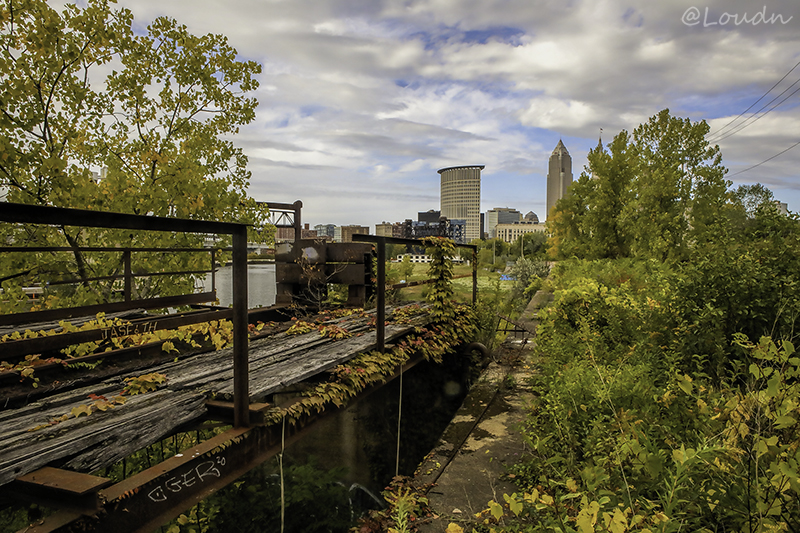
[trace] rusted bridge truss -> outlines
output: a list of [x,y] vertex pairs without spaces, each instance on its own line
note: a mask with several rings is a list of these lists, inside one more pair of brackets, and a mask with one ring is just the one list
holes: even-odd
[[[46,456],[53,447],[48,440],[59,431],[43,429],[43,437],[32,439],[25,423],[16,421],[16,411],[0,410],[0,433],[11,435],[2,444],[5,457],[20,457],[19,463],[0,458],[0,493],[57,508],[57,513],[25,530],[29,533],[81,531],[150,532],[277,453],[282,445],[297,440],[318,417],[306,417],[293,424],[264,425],[266,411],[286,406],[265,403],[271,392],[326,370],[369,348],[383,350],[385,343],[409,333],[416,325],[386,325],[385,278],[385,244],[422,245],[417,240],[356,235],[356,239],[375,244],[377,258],[376,329],[370,332],[367,319],[362,319],[363,335],[349,339],[347,347],[317,340],[272,342],[267,338],[251,343],[248,337],[247,280],[247,226],[242,224],[177,219],[0,203],[0,222],[15,224],[44,224],[166,232],[231,235],[233,302],[232,309],[206,308],[199,311],[132,320],[115,332],[112,328],[3,342],[3,360],[17,358],[34,350],[45,351],[115,335],[125,335],[229,317],[233,324],[233,348],[194,362],[193,358],[175,364],[188,369],[218,368],[217,396],[210,401],[205,394],[178,382],[195,380],[194,373],[174,379],[175,392],[162,391],[132,400],[117,410],[130,413],[119,423],[107,412],[80,419],[85,437],[95,447],[114,440],[114,424],[128,426],[132,441],[125,444],[133,451],[158,440],[154,424],[169,410],[184,409],[187,414],[170,431],[198,423],[197,412],[204,413],[203,418],[234,424],[231,429],[119,483],[83,472],[96,471],[99,464],[112,464],[109,459],[95,461],[85,449],[83,456],[60,456],[52,462]],[[133,310],[184,306],[215,300],[215,291],[144,300],[133,298],[134,277],[148,275],[130,271],[130,254],[149,251],[171,252],[177,249],[113,248],[103,250],[123,254],[124,271],[118,276],[123,285],[121,302],[75,308],[0,315],[0,328],[89,316],[99,312],[124,313]],[[293,204],[269,204],[277,225],[294,227],[299,241],[301,201]],[[321,357],[314,370],[288,377],[279,373],[292,364],[291,358],[313,353]],[[363,259],[339,258],[360,265],[363,283],[364,245],[353,244]],[[33,250],[6,243],[0,253]],[[210,254],[213,273],[215,252],[206,248],[180,251]],[[54,405],[50,401],[26,408],[29,414]],[[473,251],[473,300],[477,295],[475,247]],[[393,378],[422,359],[416,358],[396,370]],[[70,247],[39,248],[35,251],[79,251]],[[61,394],[54,406],[67,405],[69,394]],[[35,453],[14,444],[32,443]],[[97,394],[112,390],[104,381]],[[374,390],[366,389],[353,402]],[[80,251],[99,251],[89,247]]]
[[301,228],[302,230],[301,216],[302,202],[299,200],[291,204],[272,202],[258,202],[259,205],[266,205],[269,209],[269,215],[267,222],[273,225],[277,228],[293,228],[295,231],[295,241],[299,241],[301,237]]

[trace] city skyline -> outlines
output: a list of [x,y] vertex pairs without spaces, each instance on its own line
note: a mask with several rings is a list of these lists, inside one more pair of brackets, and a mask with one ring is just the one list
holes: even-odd
[[[606,143],[622,129],[630,131],[666,107],[675,116],[709,120],[712,140],[718,141],[733,185],[761,182],[793,211],[800,207],[800,147],[800,98],[796,93],[800,69],[791,70],[800,60],[800,4],[786,0],[755,6],[742,0],[713,0],[697,6],[676,0],[654,3],[645,0],[554,3],[519,0],[474,2],[425,0],[358,2],[354,0],[239,1],[224,4],[215,0],[121,0],[115,5],[132,10],[139,31],[159,15],[172,16],[195,34],[220,33],[238,50],[240,58],[261,62],[260,88],[251,95],[260,100],[255,119],[233,139],[250,158],[251,195],[259,201],[304,202],[304,219],[315,223],[364,224],[409,218],[417,211],[439,206],[439,168],[477,163],[487,165],[482,177],[481,212],[508,203],[546,217],[546,180],[548,156],[560,138],[572,153],[574,179],[578,178],[602,128]],[[764,95],[744,116],[736,118]]]

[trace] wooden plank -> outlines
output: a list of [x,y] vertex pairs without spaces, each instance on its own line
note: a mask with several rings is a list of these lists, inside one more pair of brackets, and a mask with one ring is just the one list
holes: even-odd
[[124,404],[104,412],[95,412],[88,416],[80,416],[31,432],[27,430],[48,422],[53,418],[70,412],[73,406],[90,403],[86,401],[36,413],[16,421],[16,427],[10,437],[6,437],[6,424],[0,426],[2,456],[0,460],[0,485],[5,485],[19,476],[55,462],[67,468],[82,471],[92,471],[111,464],[154,442],[169,434],[174,428],[203,416],[206,412],[204,407],[205,395],[192,391],[177,392],[161,390],[150,393],[132,397]]
[[[376,332],[372,331],[363,335],[336,342],[323,347],[308,351],[297,357],[278,361],[258,367],[251,367],[250,386],[251,402],[260,402],[265,400],[267,396],[345,362],[363,352],[368,351],[375,346],[376,338]],[[387,339],[392,340],[409,332],[416,326],[391,324],[386,329]],[[232,384],[226,383],[214,391],[216,398],[229,399],[233,392]]]
[[[60,321],[48,321],[44,322],[26,324],[25,327],[8,326],[0,326],[0,336],[11,334],[15,331],[23,332],[26,330],[36,331],[47,330],[53,330],[61,327]],[[110,320],[115,318],[128,319],[128,317],[140,315],[146,311],[143,307],[114,313],[106,313],[106,318]],[[96,315],[92,315],[65,320],[75,327],[79,327],[88,322],[96,319]]]
[[[232,396],[231,350],[223,350],[198,355],[184,360],[149,368],[148,372],[158,371],[167,375],[167,388],[130,398],[126,403],[104,412],[98,412],[50,425],[50,421],[70,412],[75,406],[91,404],[88,394],[112,396],[121,391],[123,376],[118,376],[103,382],[52,396],[19,409],[0,411],[0,485],[5,485],[20,476],[46,466],[57,466],[85,472],[108,466],[138,450],[163,438],[177,427],[205,416],[207,391],[216,392],[217,398],[228,399]],[[370,348],[376,333],[372,330],[363,335],[337,341],[321,337],[317,331],[297,336],[279,335],[253,341],[249,356],[251,363],[251,401],[257,401],[289,385],[295,384],[337,365]],[[369,318],[359,314],[331,321],[354,332],[367,331]],[[386,329],[389,340],[405,334],[416,325],[428,321],[427,316],[421,316],[412,324],[392,324]],[[41,425],[48,425],[36,431],[27,431]]]

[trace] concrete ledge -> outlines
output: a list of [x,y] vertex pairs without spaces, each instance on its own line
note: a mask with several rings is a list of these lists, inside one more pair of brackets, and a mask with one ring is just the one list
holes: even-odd
[[526,416],[526,406],[532,396],[528,384],[532,371],[524,366],[518,368],[502,367],[492,362],[473,386],[455,417],[444,433],[439,443],[420,465],[414,479],[415,485],[436,483],[428,492],[428,500],[437,517],[430,522],[418,526],[421,533],[443,532],[450,522],[465,523],[474,520],[475,514],[486,508],[489,499],[502,500],[503,493],[510,494],[518,490],[514,485],[501,477],[506,473],[506,466],[518,462],[527,449],[519,429]]

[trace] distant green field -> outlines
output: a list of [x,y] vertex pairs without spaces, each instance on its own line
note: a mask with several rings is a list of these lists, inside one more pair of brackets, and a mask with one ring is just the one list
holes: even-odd
[[[471,301],[472,295],[472,277],[466,277],[453,280],[453,289],[457,300],[466,302]],[[478,288],[479,294],[483,291],[492,289],[499,278],[500,274],[496,272],[491,272],[480,269],[478,271]],[[426,293],[427,286],[418,286],[399,290],[398,295],[399,299],[404,301],[423,300]],[[413,272],[408,281],[412,281],[423,280],[428,278],[427,270],[428,264],[415,264]],[[456,265],[454,268],[454,276],[465,275],[471,275],[473,267],[465,265]],[[508,290],[513,282],[509,281],[500,281],[500,285],[501,289]]]

